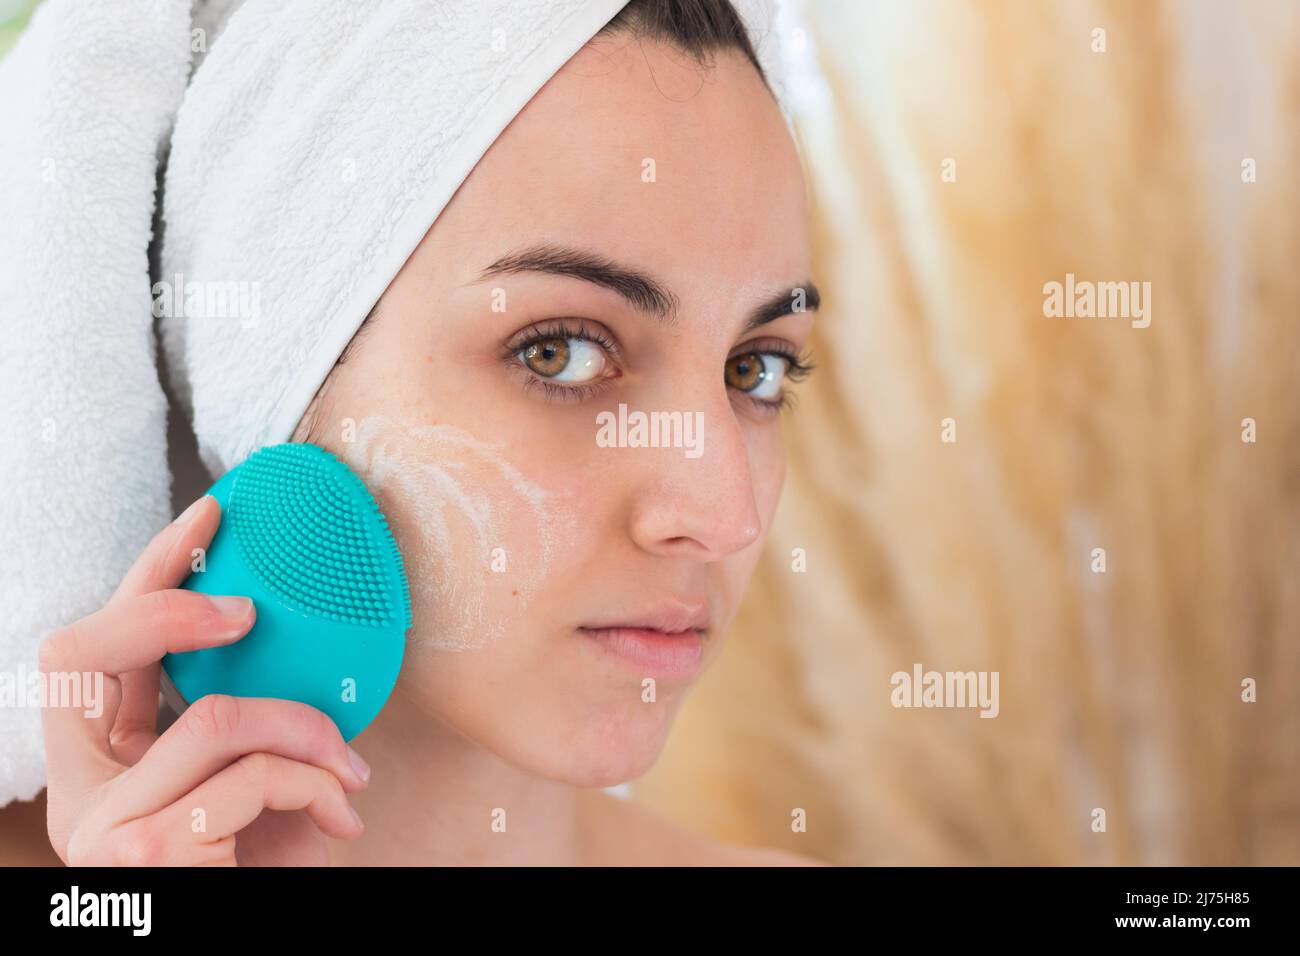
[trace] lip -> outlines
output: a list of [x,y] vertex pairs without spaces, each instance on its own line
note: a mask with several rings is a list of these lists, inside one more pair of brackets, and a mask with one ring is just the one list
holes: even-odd
[[587,623],[582,626],[583,630],[624,629],[648,630],[666,633],[677,633],[691,630],[707,631],[710,624],[708,605],[702,601],[672,599],[649,606],[634,614],[615,616]]
[[700,602],[673,601],[657,605],[643,612],[620,619],[608,619],[579,627],[577,632],[607,652],[628,664],[642,676],[660,679],[686,679],[694,676],[700,669],[703,653],[703,639],[709,628],[708,606]]
[[628,663],[640,676],[666,680],[690,678],[698,672],[702,661],[703,639],[700,631],[692,630],[671,633],[640,628],[614,628],[594,629],[580,628],[579,633],[591,640],[606,652]]

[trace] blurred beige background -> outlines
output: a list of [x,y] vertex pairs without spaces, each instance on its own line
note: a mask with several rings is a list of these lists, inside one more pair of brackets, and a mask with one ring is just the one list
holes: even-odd
[[[827,298],[814,346],[818,368],[787,421],[791,470],[770,547],[724,655],[687,704],[658,767],[631,791],[688,823],[735,841],[781,846],[843,864],[1300,864],[1300,6],[1289,0],[1243,2],[809,1],[788,6],[782,30],[817,214],[818,282]],[[1000,672],[1000,715],[989,720],[967,710],[893,709],[889,676],[918,662],[927,669]],[[1074,273],[1080,280],[1152,282],[1150,328],[1115,318],[1045,318],[1042,285]],[[0,810],[0,863],[41,858],[43,808],[35,803]],[[1242,679],[1257,681],[1258,702],[1242,702]],[[1242,443],[1242,419],[1257,421],[1257,442]],[[792,549],[806,550],[807,572],[791,571]],[[956,420],[956,443],[940,441],[944,418]],[[1096,547],[1106,548],[1107,572],[1090,570]],[[807,832],[791,832],[795,809],[807,811]],[[1092,832],[1094,808],[1106,810],[1106,833]],[[1255,182],[1243,182],[1243,160],[1254,160]]]
[[[1300,864],[1300,6],[1292,2],[963,2],[802,3],[807,59],[824,74],[824,89],[802,104],[800,122],[818,209],[818,282],[827,298],[814,345],[819,365],[788,422],[792,469],[767,557],[722,659],[687,704],[659,766],[633,790],[678,817],[730,839],[783,846],[845,864]],[[889,676],[918,662],[933,670],[999,670],[1001,713],[993,720],[962,710],[893,709]],[[1121,318],[1045,318],[1043,284],[1070,274],[1092,281],[1151,281],[1151,326],[1140,330]],[[807,573],[791,573],[791,549],[807,549]],[[792,809],[807,810],[807,833],[791,833]],[[1257,443],[1242,443],[1242,418],[1257,420]],[[957,442],[939,441],[943,418],[956,419]],[[1106,574],[1091,571],[1093,547],[1106,548]],[[1245,677],[1258,682],[1257,703],[1241,701]],[[1106,809],[1107,832],[1092,832],[1093,808]],[[1243,159],[1255,160],[1256,182],[1243,182]],[[956,181],[941,178],[946,158],[956,159]],[[1093,52],[1095,28],[1105,29],[1105,52]]]

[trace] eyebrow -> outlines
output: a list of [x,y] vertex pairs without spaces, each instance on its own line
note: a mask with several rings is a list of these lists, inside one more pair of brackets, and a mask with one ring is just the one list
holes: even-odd
[[[541,243],[503,256],[485,268],[479,276],[479,282],[497,276],[534,272],[578,278],[615,292],[637,310],[650,314],[666,325],[674,325],[680,301],[668,288],[646,273],[624,266],[594,252],[548,243]],[[796,311],[793,306],[799,292],[803,293],[802,311],[814,311],[820,306],[820,292],[811,281],[806,281],[785,292],[777,293],[751,311],[745,331],[749,331]]]
[[[816,311],[820,308],[821,298],[819,290],[811,280],[806,281],[791,288],[789,292],[779,292],[751,311],[744,331],[748,332],[797,311]],[[794,309],[794,303],[800,292],[803,293],[802,307],[798,310]]]

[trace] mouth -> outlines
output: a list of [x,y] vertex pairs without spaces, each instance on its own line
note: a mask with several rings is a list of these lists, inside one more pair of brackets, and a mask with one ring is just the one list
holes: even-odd
[[576,630],[605,653],[621,661],[643,677],[670,680],[688,679],[697,675],[702,662],[704,637],[709,633],[710,623],[707,605],[702,602],[671,601],[657,605],[643,612],[620,619],[612,619],[581,626]]

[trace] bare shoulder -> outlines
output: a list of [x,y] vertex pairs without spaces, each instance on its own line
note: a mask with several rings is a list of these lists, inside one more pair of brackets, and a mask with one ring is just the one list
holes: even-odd
[[594,865],[702,866],[823,866],[828,865],[812,858],[782,850],[728,844],[680,825],[660,812],[634,799],[615,796],[600,790],[584,791],[583,802],[589,860]]

